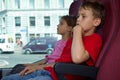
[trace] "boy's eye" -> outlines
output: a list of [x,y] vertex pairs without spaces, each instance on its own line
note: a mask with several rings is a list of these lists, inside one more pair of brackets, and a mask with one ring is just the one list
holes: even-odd
[[79,16],[76,17],[79,18]]
[[86,16],[81,16],[84,18]]
[[85,18],[87,16],[83,15],[82,14],[82,18]]

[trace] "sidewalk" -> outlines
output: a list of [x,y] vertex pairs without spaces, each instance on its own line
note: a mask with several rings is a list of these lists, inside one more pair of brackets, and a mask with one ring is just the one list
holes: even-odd
[[17,54],[22,54],[22,47],[20,46],[15,46],[15,49],[14,53]]

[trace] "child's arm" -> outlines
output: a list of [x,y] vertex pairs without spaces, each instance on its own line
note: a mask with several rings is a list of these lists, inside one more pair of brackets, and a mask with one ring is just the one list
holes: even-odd
[[85,50],[82,38],[83,34],[83,31],[81,26],[79,25],[78,25],[74,27],[73,32],[73,40],[72,45],[71,54],[73,62],[79,64],[77,63],[81,63],[87,60],[88,60],[89,56],[88,52]]
[[38,61],[32,64],[39,64],[40,65],[48,63],[47,62],[47,60],[45,59],[41,59],[43,60]]
[[40,60],[36,62],[32,63],[24,64],[24,66],[29,66],[38,65],[42,65],[47,63],[47,60],[45,59],[41,59],[43,60]]
[[31,73],[38,70],[42,70],[46,67],[53,67],[55,63],[53,63],[49,64],[37,65],[29,66],[25,67],[25,69],[20,72],[20,75],[23,76],[27,74]]

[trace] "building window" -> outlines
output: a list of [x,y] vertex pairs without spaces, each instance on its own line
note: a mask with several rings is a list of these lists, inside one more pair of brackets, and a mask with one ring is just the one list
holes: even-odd
[[50,37],[50,33],[45,33],[45,35],[44,33],[45,37]]
[[61,20],[62,16],[59,16],[59,20]]
[[3,17],[2,22],[3,27],[5,27],[5,17]]
[[15,7],[18,9],[20,9],[20,0],[15,0]]
[[30,9],[33,9],[34,7],[34,1],[36,0],[29,0],[29,5]]
[[35,26],[35,17],[31,17],[29,18],[30,22],[30,26]]
[[64,8],[64,0],[59,0],[59,8]]
[[2,0],[2,10],[6,9],[5,8],[5,0]]
[[40,34],[36,34],[36,37],[40,37]]
[[17,33],[15,34],[16,44],[18,40],[21,39],[21,34],[19,33]]
[[15,25],[16,27],[20,27],[21,25],[21,18],[19,17],[15,17]]
[[35,34],[29,34],[30,38],[29,40],[31,41],[35,39]]
[[50,26],[50,16],[44,16],[44,25],[46,26]]
[[51,37],[55,37],[56,35],[56,33],[51,33]]
[[49,8],[50,6],[50,1],[48,0],[44,0],[44,8]]

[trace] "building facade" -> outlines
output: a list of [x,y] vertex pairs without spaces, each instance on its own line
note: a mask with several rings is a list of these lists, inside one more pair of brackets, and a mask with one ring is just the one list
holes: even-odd
[[0,0],[0,34],[8,34],[13,36],[15,42],[19,39],[20,39],[24,42],[22,43],[25,44],[33,38],[38,37],[44,37],[57,36],[56,31],[57,33],[57,25],[59,22],[59,18],[64,15],[66,15],[68,14],[68,10],[70,6],[70,4],[74,1],[72,0]]

